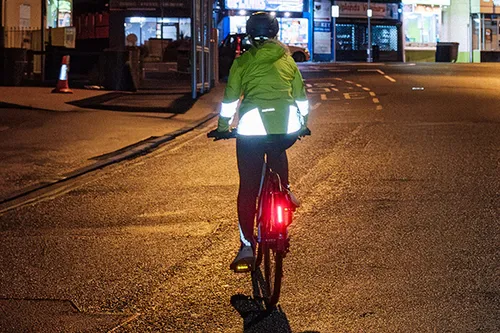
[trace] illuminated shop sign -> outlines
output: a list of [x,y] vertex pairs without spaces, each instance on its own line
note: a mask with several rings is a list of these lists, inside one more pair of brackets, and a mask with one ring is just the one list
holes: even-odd
[[402,3],[405,4],[419,4],[424,5],[449,6],[450,4],[450,0],[402,0]]
[[178,8],[189,8],[190,4],[187,0],[166,1],[150,0],[110,0],[110,10],[147,10],[152,11],[157,9],[161,7]]
[[[340,17],[366,17],[368,8],[367,3],[359,2],[336,1],[335,4],[339,6]],[[371,3],[370,7],[372,11],[372,17],[375,18],[394,19],[398,19],[398,4],[394,3],[385,4],[381,3]]]
[[238,9],[253,10],[274,11],[303,12],[303,0],[226,0],[225,5],[227,9]]

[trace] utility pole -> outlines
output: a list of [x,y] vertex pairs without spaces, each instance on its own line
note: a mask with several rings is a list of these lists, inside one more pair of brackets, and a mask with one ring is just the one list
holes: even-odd
[[206,0],[201,0],[201,11],[200,15],[201,23],[201,49],[200,68],[200,72],[201,76],[200,78],[201,84],[200,93],[203,94],[205,93],[205,46],[206,36],[205,25],[206,19],[205,21],[205,16],[207,9],[205,6],[206,4]]
[[164,62],[164,37],[163,33],[164,29],[164,11],[163,0],[160,0],[159,3],[161,14],[161,22],[160,26],[161,32],[160,30],[161,44],[161,54],[160,56],[161,62]]
[[191,52],[191,78],[192,98],[195,99],[197,98],[197,55],[196,57],[197,49],[198,28],[197,25],[197,9],[196,2],[201,0],[192,0],[191,22]]
[[336,62],[337,60],[336,52],[337,54],[336,47],[337,42],[336,35],[336,20],[339,16],[339,6],[337,5],[332,5],[331,10],[332,11],[331,15],[333,19],[333,23],[332,21],[333,27],[333,35],[332,39],[333,57],[333,62]]
[[4,46],[4,15],[3,10],[4,4],[4,0],[0,0],[0,48],[3,48]]
[[368,36],[367,41],[368,45],[367,46],[367,62],[369,63],[373,62],[372,52],[371,29],[371,21],[372,11],[370,7],[370,0],[368,0],[367,5],[368,3],[367,9],[368,29],[368,33],[367,31]]
[[45,76],[45,35],[45,26],[46,6],[46,0],[41,0],[41,27],[40,25],[41,38],[41,82],[44,82]]

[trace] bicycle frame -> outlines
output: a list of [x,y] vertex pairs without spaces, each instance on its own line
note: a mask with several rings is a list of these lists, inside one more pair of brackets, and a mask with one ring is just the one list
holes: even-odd
[[[292,221],[293,213],[296,207],[290,196],[289,190],[283,186],[279,175],[270,168],[267,163],[267,154],[264,158],[258,195],[258,199],[256,219],[257,237],[257,258],[252,266],[246,265],[245,270],[251,267],[253,275],[256,268],[260,266],[263,260],[265,289],[264,300],[269,310],[278,303],[280,295],[283,273],[283,259],[289,251],[289,246],[288,227]],[[223,139],[235,138],[237,134],[232,132]]]
[[282,252],[286,254],[289,248],[288,230],[288,226],[291,222],[294,208],[292,208],[285,195],[285,190],[281,182],[279,175],[270,169],[265,161],[263,165],[260,187],[259,190],[257,216],[257,242],[261,243],[265,242],[274,250]]

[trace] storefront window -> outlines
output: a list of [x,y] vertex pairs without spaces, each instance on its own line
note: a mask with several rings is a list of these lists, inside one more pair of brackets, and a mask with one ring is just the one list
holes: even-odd
[[472,37],[473,49],[477,50],[486,51],[500,51],[499,38],[498,36],[499,32],[500,17],[496,15],[480,14],[480,16],[473,19],[472,33]]
[[398,41],[397,26],[392,26],[376,25],[372,27],[372,41],[373,45],[377,45],[380,51],[398,51]]
[[[368,30],[366,25],[352,24],[337,24],[336,33],[337,31],[336,38],[337,44],[336,49],[345,51],[366,50],[367,48],[367,37]],[[378,46],[380,51],[398,51],[398,35],[396,26],[386,25],[372,25],[371,28],[372,39],[371,37],[372,45]]]
[[72,6],[73,8],[72,0],[47,0],[47,23],[48,27],[54,28],[61,27],[68,27],[72,25]]
[[233,16],[231,17],[230,18],[230,33],[246,33],[246,21],[248,20],[249,16]]
[[[278,35],[279,40],[286,44],[298,46],[307,47],[308,41],[308,19],[300,18],[277,18],[280,26],[280,29]],[[247,16],[231,16],[230,19],[230,33],[246,33],[246,22],[249,17]]]
[[307,47],[308,43],[308,20],[303,18],[281,18],[280,21],[280,29],[279,38],[283,43],[296,46]]
[[225,0],[225,8],[230,9],[243,9],[252,10],[273,11],[277,12],[279,11],[283,11],[303,12],[303,0]]
[[160,39],[174,41],[180,39],[188,38],[191,36],[190,29],[190,18],[167,18],[145,17],[127,17],[125,20],[125,34],[127,43],[134,43],[138,46],[146,44],[147,41],[151,39]]
[[358,44],[355,39],[355,24],[336,24],[336,49],[341,50],[356,50]]
[[434,47],[439,40],[439,30],[441,23],[441,10],[440,6],[408,4],[404,6],[404,16],[403,16],[405,31],[405,41],[407,47]]

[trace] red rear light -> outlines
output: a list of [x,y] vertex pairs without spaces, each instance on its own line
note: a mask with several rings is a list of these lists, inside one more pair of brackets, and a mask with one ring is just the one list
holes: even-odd
[[277,208],[277,222],[281,224],[282,222],[283,224],[283,214],[284,216],[283,207],[281,205],[277,205],[276,210]]

